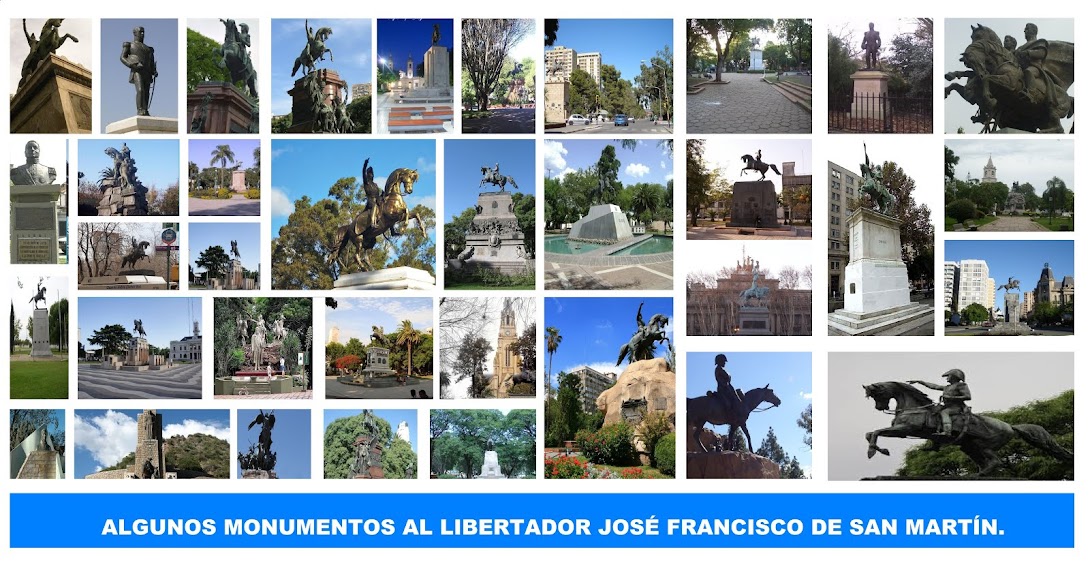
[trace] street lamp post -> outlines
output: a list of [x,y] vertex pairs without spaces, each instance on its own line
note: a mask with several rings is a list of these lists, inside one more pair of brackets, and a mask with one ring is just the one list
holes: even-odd
[[[664,86],[662,90],[662,98],[664,105],[664,113],[669,117],[671,116],[669,112],[669,101],[667,100],[665,88],[668,81],[667,73],[666,68],[656,64],[653,61],[649,64],[652,66],[663,70],[664,78]],[[641,64],[646,62],[645,60],[641,60]],[[670,121],[668,118],[667,122],[669,125]]]

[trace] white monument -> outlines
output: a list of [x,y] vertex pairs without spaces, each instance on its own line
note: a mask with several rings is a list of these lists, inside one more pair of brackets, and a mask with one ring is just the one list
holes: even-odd
[[764,71],[763,58],[763,50],[755,46],[750,50],[750,61],[749,70],[757,70]]
[[630,224],[626,216],[616,204],[601,204],[592,206],[587,214],[576,222],[569,233],[568,239],[608,243],[613,243],[632,238],[632,232]]
[[409,427],[407,421],[401,421],[399,424],[395,435],[406,442],[411,444]]
[[42,308],[36,308],[33,312],[33,336],[31,357],[49,357],[53,356],[50,345],[48,313],[48,309]]
[[476,478],[483,479],[500,479],[505,478],[501,472],[498,462],[498,454],[493,448],[491,441],[489,441],[484,456],[484,460],[480,475]]

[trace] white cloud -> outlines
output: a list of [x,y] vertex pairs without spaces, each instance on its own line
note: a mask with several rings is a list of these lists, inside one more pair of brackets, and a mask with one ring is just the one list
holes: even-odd
[[547,171],[557,171],[559,177],[563,177],[569,170],[565,157],[568,151],[561,142],[553,140],[546,140],[544,143],[544,155],[545,167]]
[[558,313],[558,314],[563,312],[563,302],[556,298],[550,298],[554,305],[556,313]]
[[292,151],[292,148],[289,146],[279,146],[281,147],[276,147],[272,150],[271,154],[274,159],[279,157],[284,154]]
[[646,175],[650,172],[650,168],[642,163],[632,163],[625,167],[625,174],[631,177],[640,178]]
[[136,420],[122,413],[108,410],[105,414],[86,419],[77,412],[75,419],[75,441],[78,447],[89,452],[97,465],[96,471],[116,464],[135,449],[137,428]]
[[435,212],[436,206],[436,198],[433,196],[427,196],[419,199],[418,203]]
[[275,217],[288,217],[293,211],[293,204],[291,200],[283,189],[278,187],[272,187],[272,198],[271,202],[272,214]]
[[436,168],[436,162],[427,160],[425,157],[421,156],[422,157],[418,157],[416,164],[416,169],[422,172],[435,172]]
[[666,169],[667,167],[665,160],[661,160],[660,163],[660,168],[662,169]]
[[813,394],[812,396],[812,392],[803,392],[799,391],[799,396],[807,400],[812,400]]
[[567,167],[556,177],[558,177],[562,179],[568,175],[569,174],[577,172],[574,168]]
[[229,440],[230,432],[230,426],[220,427],[210,423],[205,423],[190,419],[186,419],[181,423],[173,423],[165,425],[163,429],[163,435],[165,440],[178,435],[187,436],[198,433],[209,435],[224,440]]
[[668,181],[672,180],[674,177],[673,171],[665,175],[665,180]]

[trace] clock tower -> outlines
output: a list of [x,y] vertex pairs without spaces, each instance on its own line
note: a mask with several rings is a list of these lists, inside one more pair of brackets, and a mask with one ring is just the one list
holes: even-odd
[[510,346],[518,339],[515,322],[515,315],[511,299],[505,299],[500,316],[499,334],[493,368],[493,376],[491,388],[497,398],[504,398],[508,396],[508,391],[511,386],[508,380],[511,376],[520,372],[521,360],[517,352],[510,350]]

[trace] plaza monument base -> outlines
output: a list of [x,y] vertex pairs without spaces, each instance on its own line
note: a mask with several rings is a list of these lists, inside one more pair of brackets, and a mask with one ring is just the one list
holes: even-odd
[[106,128],[106,134],[178,134],[178,119],[147,116],[133,116],[108,124]]
[[609,204],[593,205],[587,214],[578,220],[573,226],[568,236],[568,240],[580,240],[601,243],[612,243],[633,238],[631,227],[626,216],[617,205]]
[[361,272],[341,275],[334,283],[334,289],[369,290],[430,290],[435,288],[435,277],[423,270],[402,266],[404,267],[389,268],[367,272]]

